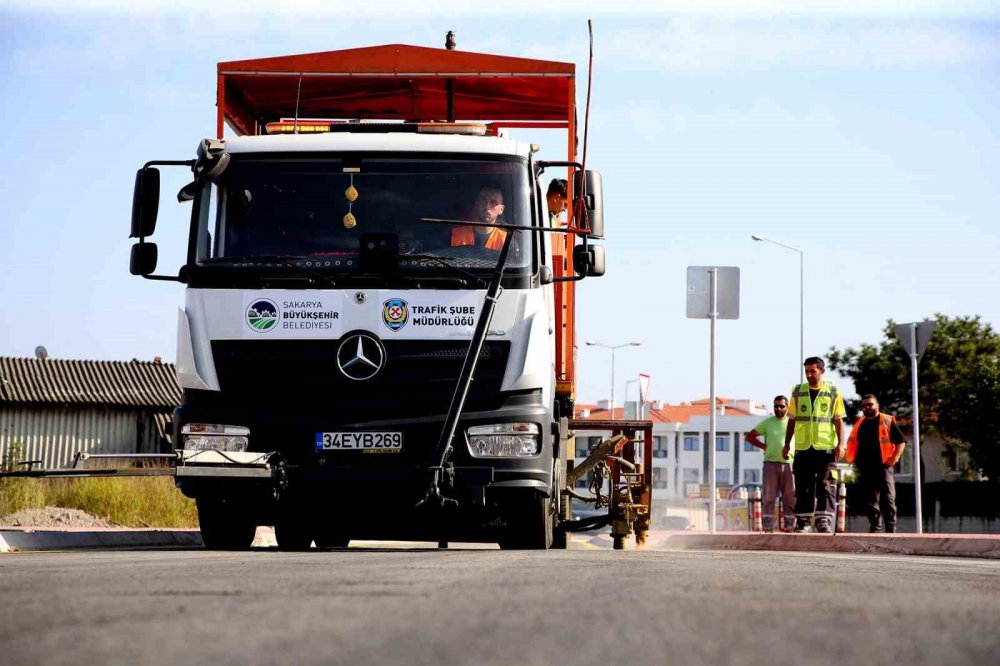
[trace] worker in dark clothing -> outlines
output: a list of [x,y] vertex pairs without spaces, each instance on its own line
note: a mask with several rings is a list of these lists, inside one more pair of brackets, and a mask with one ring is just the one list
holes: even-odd
[[872,393],[862,397],[862,409],[864,418],[856,422],[848,441],[846,459],[854,463],[859,471],[871,532],[881,532],[880,518],[884,523],[884,530],[888,533],[896,532],[897,514],[895,499],[895,485],[893,468],[898,462],[905,447],[905,439],[897,424],[894,416],[880,413],[878,401]]

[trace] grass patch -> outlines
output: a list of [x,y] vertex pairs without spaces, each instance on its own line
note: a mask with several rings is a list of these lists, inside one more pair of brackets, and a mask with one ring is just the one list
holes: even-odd
[[50,506],[78,509],[127,527],[167,527],[196,528],[198,524],[195,503],[177,490],[171,477],[124,477],[120,478],[44,479],[11,478],[0,480],[0,517],[24,509]]

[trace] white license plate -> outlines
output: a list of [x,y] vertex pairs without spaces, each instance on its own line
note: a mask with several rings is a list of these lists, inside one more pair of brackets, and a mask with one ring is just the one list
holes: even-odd
[[316,434],[315,447],[317,451],[333,451],[337,450],[360,451],[367,453],[400,453],[402,448],[402,432],[321,432]]

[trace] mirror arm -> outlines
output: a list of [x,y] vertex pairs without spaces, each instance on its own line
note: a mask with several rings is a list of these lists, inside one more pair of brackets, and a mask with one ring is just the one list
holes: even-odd
[[552,283],[573,282],[582,280],[587,276],[583,275],[578,275],[580,276],[560,277],[556,278],[555,276],[552,280]]

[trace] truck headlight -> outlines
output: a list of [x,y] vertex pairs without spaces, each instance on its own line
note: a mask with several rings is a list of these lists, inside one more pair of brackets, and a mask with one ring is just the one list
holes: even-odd
[[467,429],[467,441],[470,454],[477,458],[506,457],[527,457],[537,455],[540,449],[539,426],[533,423],[502,423],[482,426],[475,426]]
[[210,424],[191,423],[182,426],[183,449],[196,451],[213,450],[235,452],[246,451],[248,444],[249,428],[241,426]]

